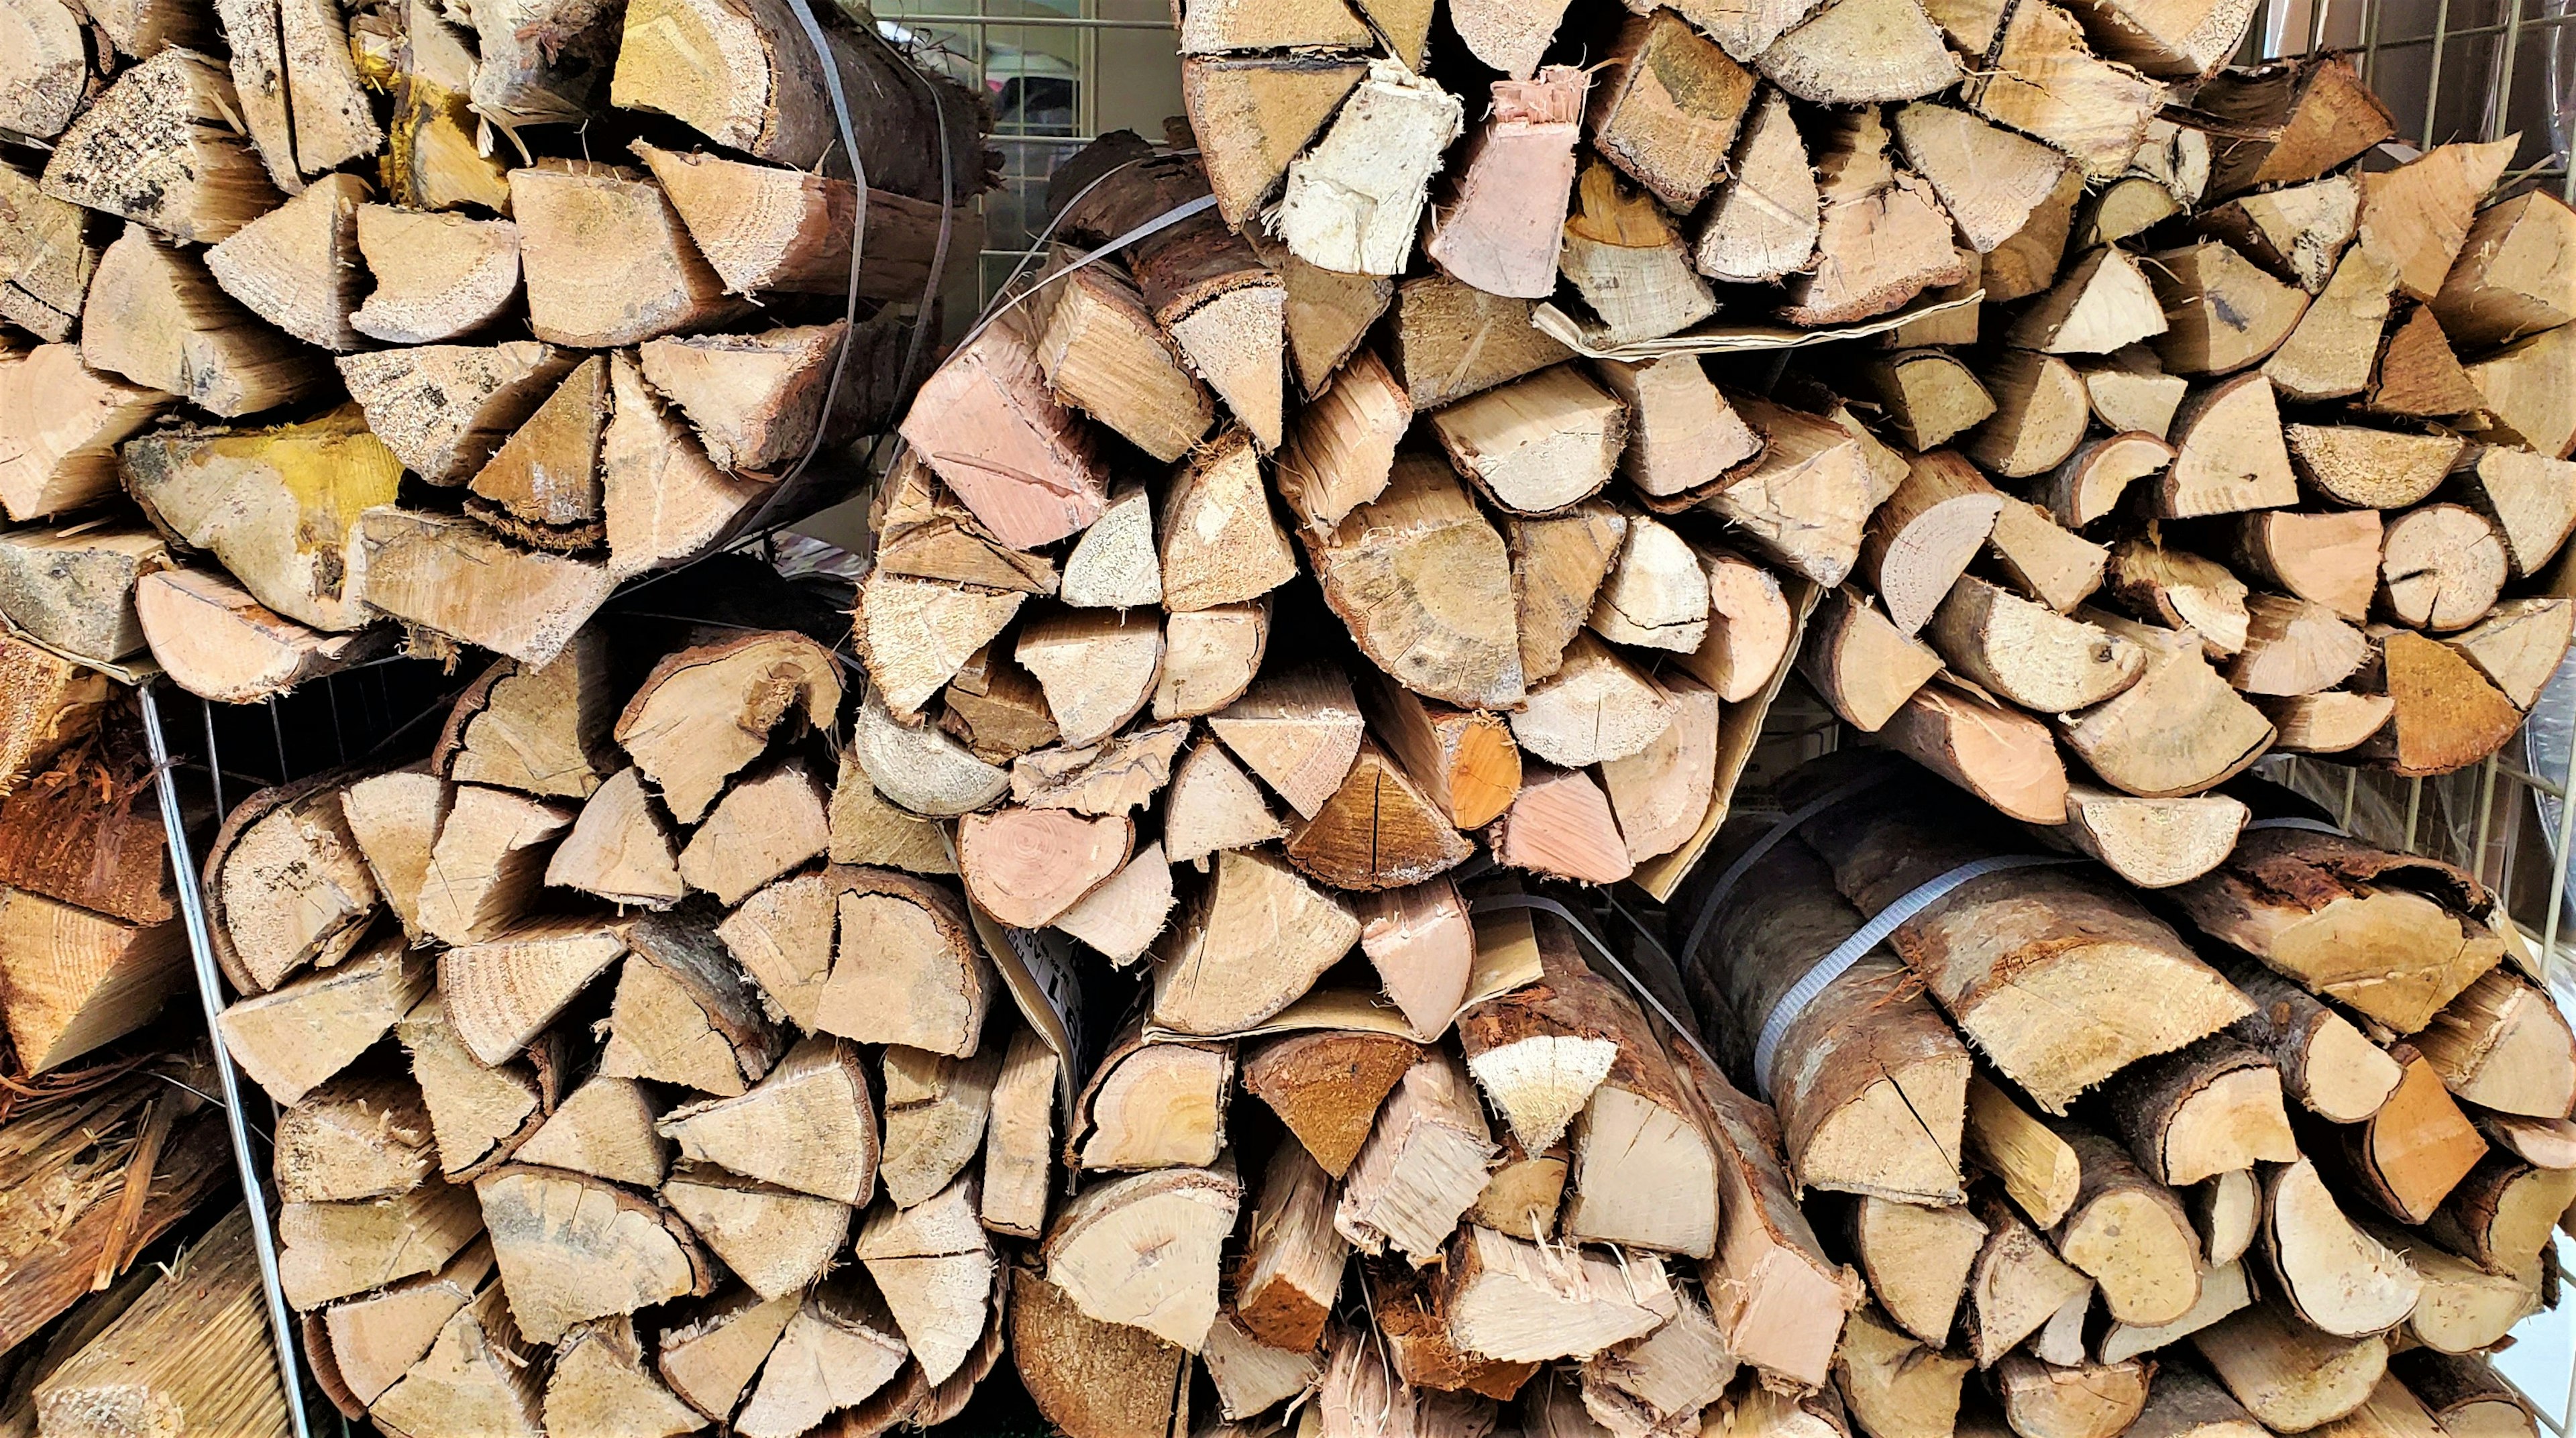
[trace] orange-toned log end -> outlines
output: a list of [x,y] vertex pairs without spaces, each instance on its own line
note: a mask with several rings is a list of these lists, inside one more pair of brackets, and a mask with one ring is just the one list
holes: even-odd
[[2521,724],[2522,714],[2462,656],[2438,641],[2414,633],[2395,633],[2384,641],[2387,690],[2394,703],[2393,756],[2388,765],[2403,776],[2427,776],[2448,773],[2476,764],[2501,748]]

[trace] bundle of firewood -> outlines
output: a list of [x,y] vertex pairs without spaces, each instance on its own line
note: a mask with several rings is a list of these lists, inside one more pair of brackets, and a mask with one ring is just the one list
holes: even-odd
[[[1776,1103],[1788,1185],[1777,1197],[1810,1253],[1844,1260],[1853,1312],[1782,1309],[1836,1351],[1833,1383],[1851,1425],[1874,1438],[1933,1438],[2006,1426],[2022,1438],[2325,1431],[2342,1434],[2537,1433],[2528,1408],[2480,1357],[2555,1295],[2552,1225],[2576,1220],[2576,1037],[2532,974],[2518,931],[2465,871],[2348,840],[2268,784],[2238,788],[2266,817],[2208,874],[2160,894],[2134,890],[2098,867],[2034,863],[2024,829],[1879,754],[1810,768],[1783,786],[1790,814],[1732,824],[1670,914],[1685,986],[1727,1071]],[[1863,928],[1936,880],[1966,878]]]
[[1003,1289],[995,1234],[1036,1237],[1046,1217],[1057,1055],[1023,1026],[952,878],[935,829],[894,815],[819,740],[843,723],[843,678],[827,647],[795,629],[715,629],[707,642],[644,651],[591,625],[544,667],[502,659],[463,690],[427,760],[388,770],[345,769],[256,793],[233,809],[208,850],[203,881],[217,959],[238,995],[219,1022],[233,1057],[285,1109],[274,1136],[281,1283],[324,1391],[350,1415],[411,1438],[676,1434],[723,1422],[742,1435],[861,1434],[953,1416],[1000,1356]]
[[893,50],[859,6],[807,38],[798,3],[384,0],[364,5],[158,0],[123,6],[8,0],[0,13],[0,366],[0,508],[22,528],[0,537],[0,613],[55,650],[108,663],[143,649],[195,693],[250,700],[387,652],[406,629],[416,649],[471,644],[535,662],[552,656],[621,579],[675,566],[849,496],[864,477],[847,444],[883,432],[930,357],[937,273],[981,247],[971,201],[990,181],[982,100]]

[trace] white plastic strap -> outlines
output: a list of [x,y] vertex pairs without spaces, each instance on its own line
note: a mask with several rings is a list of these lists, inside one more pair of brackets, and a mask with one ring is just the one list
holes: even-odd
[[1540,895],[1501,893],[1481,896],[1469,902],[1470,913],[1484,913],[1507,909],[1527,909],[1549,913],[1566,923],[1616,974],[1643,1004],[1658,1016],[1717,1073],[1724,1069],[1702,1042],[1694,1026],[1672,1013],[1584,921],[1557,900]]
[[1776,1001],[1758,1037],[1753,1058],[1753,1077],[1769,1097],[1769,1067],[1781,1041],[1798,1016],[1840,976],[1903,924],[1968,881],[1987,875],[2017,869],[2090,863],[2089,857],[2066,855],[2007,855],[1985,858],[1954,868],[1912,889],[1859,928],[1824,957]]
[[1703,900],[1687,937],[1675,958],[1685,962],[1707,936],[1723,903],[1752,867],[1778,843],[1817,816],[1851,798],[1882,785],[1905,771],[1892,763],[1850,779],[1781,818],[1724,870]]
[[2351,837],[2346,830],[2324,821],[2302,817],[2278,817],[2255,820],[2245,825],[2242,832],[2248,833],[2264,830],[2303,830],[2341,838]]

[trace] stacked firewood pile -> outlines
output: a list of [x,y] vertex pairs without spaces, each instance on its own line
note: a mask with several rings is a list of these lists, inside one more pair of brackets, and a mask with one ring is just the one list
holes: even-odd
[[347,1412],[400,1435],[677,1434],[729,1420],[735,1433],[796,1438],[837,1412],[845,1435],[954,1415],[1001,1354],[1001,1273],[993,1234],[1037,1235],[1045,1219],[1058,1060],[1023,1028],[953,881],[872,865],[948,868],[937,830],[893,813],[818,744],[845,710],[840,667],[825,645],[794,629],[733,631],[667,652],[622,657],[596,624],[544,667],[503,659],[465,688],[428,760],[383,772],[339,771],[257,793],[233,810],[206,855],[205,886],[217,957],[239,994],[219,1024],[234,1057],[286,1109],[275,1133],[281,1280],[322,1387]]
[[[913,331],[934,320],[935,273],[981,246],[970,202],[990,180],[983,102],[836,15],[813,43],[788,5],[531,3],[314,5],[158,0],[123,8],[8,0],[0,74],[0,502],[17,528],[0,541],[0,605],[13,625],[63,653],[107,663],[144,649],[193,692],[239,702],[388,652],[406,629],[416,650],[470,644],[536,662],[552,656],[621,579],[674,566],[850,495],[862,474],[842,445],[884,431],[933,352]],[[855,142],[835,123],[834,93],[848,97]]]
[[[2490,895],[2466,872],[2344,839],[2270,785],[2238,788],[2266,816],[2213,871],[2158,895],[2133,890],[2096,868],[1998,865],[2033,852],[2020,825],[1961,804],[1955,791],[1882,755],[1802,770],[1785,786],[1786,820],[1739,821],[1673,909],[1673,935],[1708,937],[1685,956],[1683,981],[1727,1070],[1776,1103],[1787,1178],[1774,1203],[1822,1272],[1842,1258],[1850,1318],[1826,1303],[1771,1309],[1772,1320],[1833,1357],[1834,1387],[1851,1424],[1875,1438],[1916,1438],[2006,1426],[2024,1438],[2232,1432],[2536,1432],[2528,1410],[2480,1356],[2554,1295],[2551,1231],[2576,1198],[2576,1043]],[[1966,879],[1856,939],[1865,917],[1970,864]],[[1850,963],[1797,988],[1828,951]]]

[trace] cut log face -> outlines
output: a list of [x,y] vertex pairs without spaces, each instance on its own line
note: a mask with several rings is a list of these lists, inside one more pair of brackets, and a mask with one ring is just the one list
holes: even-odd
[[1506,296],[1545,300],[1555,289],[1560,244],[1566,231],[1563,203],[1550,200],[1572,190],[1589,74],[1569,65],[1536,69],[1534,52],[1527,63],[1508,67],[1518,78],[1495,81],[1489,114],[1469,142],[1451,202],[1436,213],[1424,254],[1446,273],[1480,289]]
[[960,820],[957,838],[959,863],[968,891],[981,909],[1014,928],[1039,928],[1053,922],[1076,902],[1108,881],[1126,863],[1132,851],[1133,825],[1123,817],[1088,818],[1063,810],[1008,807],[993,813],[969,815]]
[[2138,263],[2119,249],[2107,247],[2090,252],[2067,269],[2057,283],[2022,313],[2007,336],[2011,342],[2052,354],[2104,354],[2165,333],[2169,324],[2158,297]]
[[51,343],[0,360],[0,411],[8,414],[9,451],[0,454],[0,504],[12,520],[27,521],[85,505],[117,489],[117,447],[174,400],[170,395],[86,367],[78,344]]
[[1615,470],[1629,433],[1626,408],[1570,365],[1556,367],[1435,411],[1432,427],[1454,464],[1498,504],[1516,513],[1539,515],[1560,510],[1597,492]]
[[1970,576],[1954,583],[1927,631],[1931,642],[1964,675],[2019,706],[2043,713],[2062,713],[2101,702],[2133,684],[2144,666],[2144,653],[2135,645],[2096,626],[2058,614]]
[[986,327],[925,382],[900,428],[903,437],[995,537],[1013,548],[1034,548],[1078,532],[1100,517],[1108,501],[1108,478],[1090,431],[1073,411],[1051,398],[1029,334],[1006,319]]
[[982,1148],[993,1089],[1004,1057],[998,1046],[964,1060],[891,1045],[886,1065],[886,1136],[877,1176],[898,1208],[912,1209],[948,1189]]
[[1462,1230],[1434,1285],[1439,1308],[1448,1315],[1450,1340],[1466,1354],[1504,1362],[1532,1362],[1564,1357],[1588,1357],[1643,1336],[1673,1320],[1679,1302],[1659,1267],[1644,1268],[1636,1280],[1623,1280],[1619,1266],[1593,1252],[1551,1263],[1535,1244],[1471,1225]]
[[513,1314],[522,1333],[546,1343],[582,1319],[610,1316],[712,1288],[712,1270],[697,1243],[648,1201],[586,1176],[536,1168],[504,1167],[478,1179],[476,1191]]
[[44,169],[43,191],[56,199],[137,221],[179,242],[217,243],[281,202],[247,140],[234,88],[218,65],[204,55],[173,44],[127,71],[64,131]]
[[614,1438],[622,1433],[642,1438],[675,1438],[696,1430],[704,1421],[648,1368],[631,1320],[602,1320],[573,1329],[557,1347],[554,1366],[546,1381],[543,1416],[545,1431],[567,1438]]
[[426,345],[345,356],[336,361],[343,382],[366,416],[368,426],[409,470],[432,484],[451,485],[466,483],[513,431],[527,421],[573,366],[575,357],[534,341],[509,341],[494,346]]
[[1756,78],[1677,14],[1659,13],[1625,19],[1610,54],[1615,68],[1593,94],[1586,119],[1591,142],[1600,155],[1676,213],[1690,213],[1728,173],[1727,158],[1755,88]]
[[2263,1246],[2283,1302],[2307,1324],[2327,1334],[2347,1338],[2361,1337],[2391,1329],[2415,1308],[2423,1285],[2410,1264],[2353,1225],[2344,1215],[2310,1161],[2302,1159],[2264,1175]]
[[2482,396],[2493,423],[2492,433],[2508,442],[2516,442],[2547,458],[2567,459],[2576,448],[2576,401],[2569,400],[2567,379],[2576,362],[2576,336],[2563,327],[2518,342],[2465,368],[2466,377]]
[[764,1074],[785,1044],[760,1007],[754,987],[728,959],[703,919],[648,915],[629,921],[626,932],[630,952],[621,967],[599,1071],[614,1077],[647,1078],[721,1096],[739,1095]]
[[2348,248],[2285,342],[2264,363],[2263,369],[2283,394],[2301,401],[2314,401],[2360,394],[2369,387],[2378,350],[2378,334],[2389,315],[2395,275],[2384,262],[2357,246]]
[[2563,548],[2570,532],[2576,532],[2576,465],[2510,448],[2480,446],[2466,455],[2459,474],[2468,500],[2495,524],[2505,543],[2515,578],[2536,574]]
[[813,1038],[797,1045],[761,1083],[739,1098],[710,1100],[675,1110],[656,1124],[659,1132],[677,1142],[683,1159],[713,1163],[744,1176],[848,1204],[863,1206],[873,1191],[877,1152],[876,1124],[865,1077],[853,1051],[828,1039]]
[[457,786],[423,877],[419,910],[421,929],[449,945],[474,945],[493,937],[528,911],[541,885],[550,845],[573,821],[571,810],[480,784]]
[[1914,693],[1880,731],[1890,746],[2011,816],[2033,824],[2053,825],[2065,822],[2068,785],[2065,767],[2048,727],[2033,718],[1945,684],[1933,683]]
[[2093,1290],[2090,1280],[2058,1258],[2043,1238],[2011,1210],[1988,1195],[1973,1207],[1982,1242],[1965,1274],[1964,1313],[1971,1352],[1980,1367],[1991,1368],[2025,1339],[2040,1331],[2056,1312],[2076,1301],[2089,1298]]
[[2254,595],[2249,602],[2249,629],[2246,644],[2226,670],[2229,682],[2245,694],[2280,696],[2313,693],[2343,682],[2361,668],[2368,656],[2368,644],[2361,631],[2347,624],[2325,605],[2278,595]]
[[598,633],[584,631],[556,661],[541,664],[497,663],[460,697],[433,752],[432,766],[457,782],[495,785],[531,794],[576,799],[585,797],[620,766],[608,735],[614,716],[606,643]]
[[614,582],[606,566],[516,549],[472,521],[380,505],[359,515],[355,536],[365,564],[363,598],[372,607],[423,628],[533,664],[542,664],[556,656],[582,623],[605,602]]
[[2531,192],[2485,208],[2468,228],[2458,255],[2430,304],[2446,331],[2466,347],[2483,348],[2576,321],[2566,269],[2559,257],[2576,229],[2576,211],[2542,192]]
[[1902,632],[1873,602],[1838,591],[1824,598],[1799,658],[1800,671],[1842,720],[1865,732],[1878,733],[1941,667],[1941,656],[1919,640]]
[[1629,517],[1604,502],[1591,501],[1546,518],[1508,517],[1506,523],[1514,589],[1518,638],[1524,678],[1533,685],[1554,676],[1561,664],[1565,648],[1582,628],[1624,540]]
[[1820,222],[1820,205],[1814,169],[1797,130],[1786,94],[1765,86],[1741,126],[1730,167],[1734,180],[1717,194],[1702,220],[1693,251],[1693,262],[1704,276],[1726,283],[1771,283],[1804,266],[1815,252]]
[[1981,466],[2009,479],[2047,473],[2069,458],[2083,437],[2088,414],[2087,389],[2075,369],[2060,357],[2023,350],[2005,350],[1984,365],[1978,375],[1995,402],[1994,414],[1963,437],[1960,448]]
[[455,214],[406,210],[382,204],[358,205],[355,220],[356,243],[377,286],[347,319],[355,332],[390,343],[423,344],[456,339],[498,321],[519,293],[519,252],[517,228],[508,220],[479,220]]
[[551,1053],[541,1048],[531,1057],[546,1059],[546,1068],[533,1063],[486,1067],[468,1051],[446,1017],[443,998],[432,991],[398,1022],[395,1030],[429,1110],[443,1170],[450,1179],[466,1178],[503,1161],[541,1125],[557,1098]]
[[280,1198],[287,1203],[349,1201],[391,1196],[409,1191],[433,1176],[437,1162],[428,1119],[416,1088],[397,1067],[373,1066],[330,1080],[280,1115],[276,1167]]
[[401,1194],[382,1199],[343,1203],[296,1203],[283,1206],[277,1221],[279,1283],[289,1304],[300,1311],[441,1267],[476,1236],[477,1220],[472,1192],[434,1179]]
[[1421,883],[1471,857],[1474,848],[1435,808],[1420,787],[1378,746],[1364,740],[1357,759],[1342,785],[1311,817],[1290,822],[1283,851],[1306,874],[1345,890],[1376,891]]
[[1970,77],[1961,92],[1968,106],[1986,118],[2042,140],[2075,158],[2086,180],[2108,180],[2124,172],[2164,100],[2167,88],[2121,64],[2095,57],[2075,16],[2053,4],[2030,9],[2016,7],[1999,22],[2000,36],[1979,36],[1967,49],[1989,55],[1991,69]]
[[2023,228],[2036,208],[2054,191],[2068,166],[2065,158],[2046,146],[1981,121],[1965,111],[1930,103],[1913,103],[1895,112],[1891,127],[1908,163],[1929,182],[1971,248],[1981,254],[1993,251]]
[[905,874],[854,868],[830,875],[837,893],[838,939],[831,975],[816,1000],[813,1027],[864,1043],[889,1043],[959,1057],[973,1055],[997,980],[970,929],[967,912],[953,890]]
[[486,1065],[499,1065],[518,1053],[562,1012],[597,977],[628,950],[620,925],[579,917],[538,917],[487,939],[466,941],[440,955],[440,984],[449,1023],[470,1052]]
[[1170,1169],[1119,1179],[1084,1190],[1059,1215],[1042,1250],[1049,1278],[1085,1313],[1102,1322],[1129,1324],[1184,1347],[1201,1342],[1217,1313],[1220,1247],[1233,1226],[1243,1195],[1229,1163],[1212,1168]]
[[1357,505],[1328,535],[1305,535],[1326,601],[1344,621],[1365,657],[1399,683],[1430,697],[1467,709],[1508,709],[1525,695],[1522,655],[1513,623],[1511,570],[1503,541],[1477,509],[1453,471],[1436,456],[1413,454],[1395,459],[1391,480],[1376,497]]
[[2219,794],[2145,800],[2078,782],[2069,784],[2068,823],[2053,831],[2059,838],[2098,859],[2131,884],[2141,888],[2165,888],[2197,878],[2215,868],[2230,853],[2249,815],[2242,802]]
[[324,349],[343,352],[360,347],[360,332],[353,328],[361,267],[356,258],[356,215],[371,192],[365,182],[352,174],[331,174],[209,249],[204,256],[206,266],[226,294],[288,334]]
[[2117,1126],[2148,1177],[2177,1190],[2219,1175],[2251,1169],[2257,1162],[2292,1163],[2298,1150],[2282,1103],[2280,1074],[2263,1054],[2230,1036],[2215,1036],[2133,1066],[2115,1080]]
[[2244,1409],[2273,1431],[2306,1431],[2354,1412],[2368,1402],[2386,1374],[2388,1340],[2383,1335],[2344,1341],[2309,1329],[2281,1306],[2258,1302],[2191,1336],[2193,1345]]
[[1833,1376],[1847,1412],[1862,1431],[1886,1438],[1926,1438],[1956,1427],[1962,1387],[1972,1364],[1966,1358],[1952,1358],[1920,1344],[1890,1323],[1878,1309],[1869,1306],[1854,1313],[1835,1357]]
[[1394,1035],[1328,1030],[1291,1034],[1268,1040],[1247,1051],[1242,1072],[1244,1090],[1268,1104],[1328,1174],[1341,1179],[1369,1136],[1381,1101],[1421,1056],[1417,1045]]
[[1851,1240],[1872,1292],[1902,1328],[1927,1342],[1948,1339],[1972,1271],[1989,1238],[1986,1223],[1966,1206],[1929,1207],[1872,1197],[1862,1199],[1852,1207]]
[[1531,692],[1525,705],[1510,716],[1514,737],[1522,749],[1552,763],[1577,768],[1642,753],[1672,721],[1662,689],[1588,631],[1573,639],[1556,674]]
[[1335,1229],[1364,1253],[1379,1254],[1393,1246],[1420,1268],[1437,1256],[1462,1215],[1475,1203],[1485,1184],[1486,1167],[1496,1152],[1466,1069],[1457,1059],[1434,1052],[1409,1067],[1376,1112],[1374,1125],[1344,1174],[1342,1195],[1333,1220]]
[[686,1225],[713,1253],[764,1298],[791,1293],[823,1277],[835,1251],[847,1243],[852,1211],[848,1205],[754,1182],[707,1168],[680,1168],[667,1178],[659,1194],[668,1214]]
[[[1840,116],[1818,143],[1820,217],[1816,269],[1788,278],[1782,316],[1794,324],[1816,326],[1854,321],[1895,309],[1927,288],[1959,283],[1966,268],[1951,240],[1953,229],[1929,186],[1918,176],[1894,168],[1887,157],[1887,130],[1874,109]],[[1921,18],[1914,7],[1839,0],[1781,43],[1791,46],[1810,28],[1828,24],[1844,12],[1883,8],[1889,19]],[[1935,39],[1930,46],[1946,65],[1949,59]]]
[[1585,772],[1533,764],[1511,806],[1484,833],[1497,864],[1584,883],[1609,884],[1627,878],[1635,871],[1606,793]]
[[2545,1119],[2563,1117],[2576,1102],[2576,1039],[2570,1039],[2567,1022],[2540,991],[2500,967],[2491,969],[2442,1010],[2413,1042],[2454,1095],[2485,1110]]
[[1794,97],[1820,104],[1862,104],[1916,99],[1945,89],[1958,79],[1959,67],[1942,45],[1940,33],[1916,5],[1901,5],[1879,0],[1831,0],[1778,38],[1754,62],[1766,77]]
[[1563,226],[1563,251],[1555,263],[1599,321],[1583,326],[1587,341],[1597,347],[1616,347],[1658,339],[1687,329],[1714,313],[1718,303],[1707,281],[1694,270],[1680,227],[1649,197],[1625,186],[1607,164],[1591,163],[1582,174],[1576,212]]
[[2471,625],[2492,609],[2511,568],[2503,533],[2482,516],[2464,506],[2436,503],[2400,514],[2387,526],[2382,545],[2380,604],[2387,615],[2408,626],[2447,632]]
[[1039,1412],[1066,1430],[1109,1438],[1156,1438],[1171,1431],[1189,1370],[1190,1352],[1137,1327],[1091,1319],[1059,1288],[1029,1267],[1012,1270],[1009,1343]]
[[2086,617],[2148,649],[2147,665],[2138,682],[2104,704],[2061,719],[2064,742],[2110,785],[2142,798],[2175,797],[2203,792],[2250,766],[2270,746],[2274,731],[2262,712],[2231,688],[2207,662],[2202,643],[2191,630],[2172,631],[2134,623],[2093,611]]
[[840,684],[828,654],[810,638],[774,630],[678,652],[661,660],[620,713],[613,736],[657,787],[676,820],[693,825],[705,816],[731,774],[758,755],[779,723],[798,710],[814,730],[828,729],[840,706]]
[[2470,661],[2448,645],[2398,630],[2381,638],[2382,670],[2392,708],[2391,722],[2370,741],[2369,755],[2405,775],[2445,774],[2478,762],[2504,746],[2520,722],[2520,713]]
[[2377,353],[2364,409],[2407,418],[2437,418],[2464,414],[2481,409],[2488,399],[2459,361],[2432,310],[2417,306],[2386,336]]
[[519,169],[510,174],[512,213],[517,224],[531,329],[545,342],[592,348],[616,347],[724,322],[744,312],[743,303],[726,298],[722,281],[691,244],[679,215],[657,185],[620,166],[594,165],[579,170]]
[[1310,886],[1285,864],[1261,852],[1228,850],[1216,856],[1213,877],[1158,945],[1152,1010],[1155,1021],[1185,1033],[1224,1034],[1257,1025],[1303,995],[1323,973],[1358,944],[1360,922],[1339,898]]
[[2383,533],[2380,515],[2374,510],[2316,514],[2274,510],[2251,514],[2239,521],[2235,553],[2240,564],[2259,579],[2267,579],[2291,595],[2322,607],[2355,624],[2365,621],[2376,586]]
[[205,869],[211,896],[209,917],[227,978],[245,993],[264,993],[305,964],[327,968],[347,955],[361,937],[381,898],[344,819],[337,789],[309,779],[280,789],[264,790],[235,809],[210,847]]
[[[218,1020],[231,1054],[276,1101],[291,1105],[377,1043],[426,994],[433,979],[433,965],[389,941],[358,952],[334,968],[297,978],[268,993],[237,1000]],[[25,1054],[50,1056],[53,1045],[28,1043],[21,1030],[23,1002],[13,1002],[10,1012],[12,1036]],[[44,907],[21,894],[0,911],[0,924],[6,924],[19,906]],[[25,988],[12,982],[12,1000],[19,999]],[[41,1072],[45,1064],[31,1057],[31,1068]]]
[[655,1130],[657,1106],[635,1080],[596,1075],[573,1091],[512,1155],[513,1159],[538,1167],[565,1169],[641,1188],[658,1188],[668,1168],[668,1145]]
[[[986,762],[936,727],[907,725],[892,717],[872,692],[862,700],[853,727],[851,747],[873,791],[909,822],[902,827],[928,822],[918,816],[952,816],[974,811],[1001,797],[1010,788],[1008,770]],[[930,844],[936,833],[921,835],[920,843]]]
[[683,898],[688,887],[682,880],[673,833],[647,794],[641,771],[629,765],[602,784],[590,797],[547,862],[545,884],[581,890],[616,903],[651,909],[665,908]]

